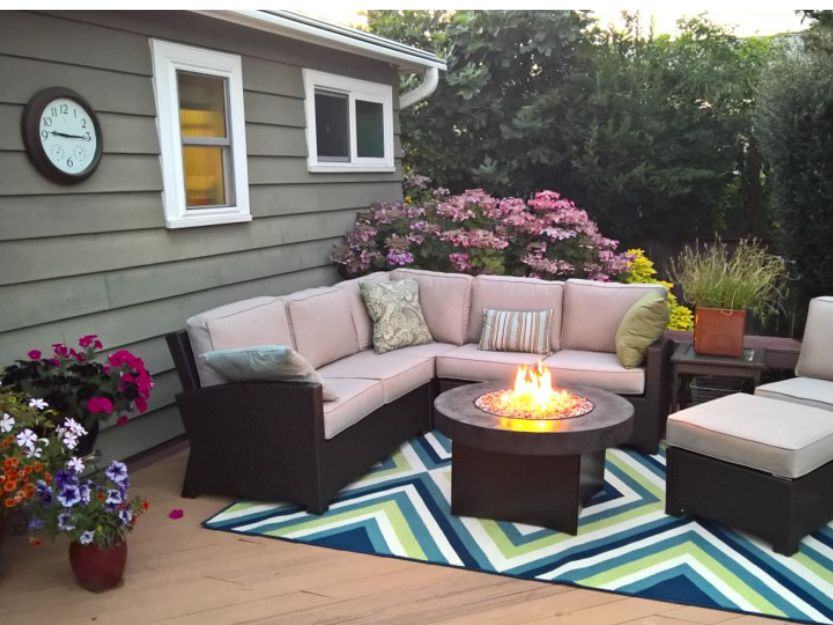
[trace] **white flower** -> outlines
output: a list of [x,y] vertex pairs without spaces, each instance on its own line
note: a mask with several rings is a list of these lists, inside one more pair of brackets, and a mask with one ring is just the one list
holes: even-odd
[[70,432],[76,436],[82,436],[88,433],[85,428],[75,420],[71,418],[67,418],[64,422],[64,426],[65,430]]
[[29,400],[29,407],[38,409],[43,410],[50,405],[44,400],[39,398],[34,398]]
[[67,468],[73,471],[78,474],[82,474],[85,469],[85,466],[80,458],[74,457],[69,460],[67,464]]
[[0,420],[0,432],[7,433],[11,431],[16,421],[7,413],[3,413],[3,417]]
[[77,446],[78,442],[78,438],[73,434],[69,432],[65,432],[63,436],[62,442],[67,449],[72,450]]
[[17,435],[16,440],[17,444],[21,447],[29,450],[33,449],[36,441],[37,441],[37,437],[35,433],[30,429],[28,428],[23,431]]
[[43,452],[42,448],[32,446],[27,448],[25,454],[27,458],[40,458]]

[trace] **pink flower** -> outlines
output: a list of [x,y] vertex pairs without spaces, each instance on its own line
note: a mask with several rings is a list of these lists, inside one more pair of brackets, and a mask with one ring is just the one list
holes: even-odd
[[81,337],[78,342],[79,346],[85,349],[93,344],[97,340],[97,335],[86,335]]
[[145,398],[141,397],[137,397],[134,401],[136,407],[139,412],[145,412],[148,406]]
[[54,355],[60,358],[65,358],[69,356],[69,351],[66,345],[60,343],[52,344]]
[[184,513],[182,509],[172,509],[169,513],[169,518],[175,520],[181,519],[184,515]]
[[127,424],[129,420],[127,415],[121,415],[116,421],[116,425],[121,426],[125,425]]
[[92,413],[97,413],[110,414],[113,410],[113,404],[108,398],[102,397],[92,397],[87,401],[86,408]]
[[27,353],[27,357],[32,360],[38,360],[41,358],[42,354],[40,350],[34,349]]

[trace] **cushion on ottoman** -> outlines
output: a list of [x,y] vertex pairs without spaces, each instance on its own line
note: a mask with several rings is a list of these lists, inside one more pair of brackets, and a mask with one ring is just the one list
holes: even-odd
[[826,410],[833,411],[833,381],[806,377],[797,377],[775,382],[756,387],[754,395],[785,401],[789,401]]
[[833,460],[833,419],[828,411],[748,394],[738,393],[688,408],[668,417],[666,442],[671,446],[681,448],[720,460],[744,466],[782,477],[794,479],[809,473]]

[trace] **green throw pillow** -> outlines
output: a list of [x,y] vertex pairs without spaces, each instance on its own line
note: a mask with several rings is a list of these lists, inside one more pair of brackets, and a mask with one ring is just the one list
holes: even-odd
[[204,362],[227,381],[273,381],[308,382],[322,384],[323,401],[336,401],[339,397],[328,388],[318,373],[302,355],[290,347],[279,345],[264,345],[251,347],[216,350],[207,352],[201,355]]
[[630,308],[621,321],[616,334],[615,340],[617,356],[623,367],[628,368],[638,367],[644,362],[648,348],[651,344],[661,337],[668,323],[669,315],[667,296],[654,292],[650,292],[643,296]]
[[383,353],[409,346],[431,343],[433,338],[424,319],[419,300],[418,282],[410,278],[391,282],[379,282],[365,281],[360,284],[360,290],[368,313],[373,323],[373,345],[376,353]]

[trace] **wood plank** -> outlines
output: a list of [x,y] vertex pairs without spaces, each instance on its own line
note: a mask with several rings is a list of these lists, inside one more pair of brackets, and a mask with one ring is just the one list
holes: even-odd
[[293,156],[306,158],[307,154],[305,130],[301,128],[247,123],[246,128],[246,146],[248,155],[269,156]]
[[38,90],[59,85],[75,90],[87,99],[96,111],[154,116],[155,108],[152,82],[150,77],[99,69],[60,64],[53,62],[0,55],[0,81],[3,85],[0,95],[0,103],[25,104]]
[[299,67],[273,61],[247,56],[242,56],[242,64],[244,89],[303,99],[305,95],[302,73]]
[[[144,155],[104,154],[101,159],[98,169],[90,178],[73,186],[72,193],[78,193],[153,191],[161,191],[162,185],[160,164],[157,156]],[[37,171],[24,152],[0,152],[0,194],[10,196],[37,194],[62,194],[67,192],[67,187],[50,181]]]
[[38,348],[48,352],[51,344],[57,342],[70,342],[74,344],[81,335],[96,333],[107,348],[134,343],[182,329],[188,317],[223,304],[262,295],[280,295],[309,287],[333,284],[339,278],[333,266],[324,266],[225,286],[166,299],[109,311],[105,311],[8,332],[0,333],[0,365],[4,365],[17,358],[24,358],[29,349]]
[[355,210],[337,211],[262,218],[251,222],[227,227],[195,228],[176,230],[141,230],[4,242],[0,243],[0,265],[5,268],[0,276],[0,284],[11,284],[57,277],[107,271],[203,257],[301,242],[328,239],[340,236],[355,222]]
[[[148,117],[110,113],[99,113],[99,119],[101,124],[103,141],[103,154],[117,153],[126,154],[159,154],[157,131],[154,118]],[[20,129],[24,105],[0,104],[0,151],[25,151]]]
[[0,197],[0,241],[7,240],[74,235],[79,234],[150,228],[165,228],[165,223],[161,195],[158,191],[146,192],[126,192],[79,194],[73,191],[62,194]]
[[253,91],[244,91],[244,102],[245,118],[248,123],[266,124],[305,128],[306,124],[303,100]]
[[150,76],[152,72],[149,46],[145,37],[130,33],[30,12],[5,12],[0,23],[0,53],[33,58],[65,64],[71,64]]
[[401,161],[397,161],[395,172],[351,172],[329,173],[309,173],[306,158],[289,157],[249,156],[248,161],[249,181],[250,185],[265,184],[273,184],[277,182],[290,183],[300,183],[309,182],[322,183],[351,181],[356,182],[397,181],[402,179]]
[[399,181],[392,182],[327,184],[257,185],[250,188],[250,202],[253,216],[260,217],[314,212],[348,207],[358,209],[365,208],[376,202],[402,201],[402,188]]

